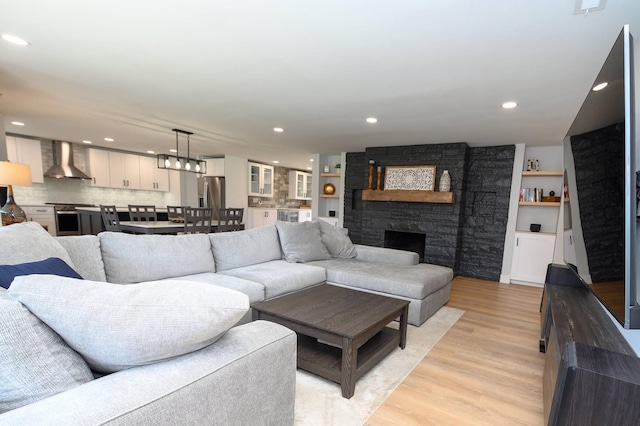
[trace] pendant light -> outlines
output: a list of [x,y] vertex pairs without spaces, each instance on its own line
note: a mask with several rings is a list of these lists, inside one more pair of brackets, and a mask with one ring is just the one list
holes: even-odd
[[[190,136],[194,133],[183,130],[177,129],[172,129],[176,136],[176,155],[164,154],[158,154],[157,157],[158,162],[157,164],[158,168],[183,171],[197,173],[206,173],[206,162],[203,160],[194,159],[190,157]],[[179,150],[179,134],[185,134],[187,138],[187,157],[180,157]]]

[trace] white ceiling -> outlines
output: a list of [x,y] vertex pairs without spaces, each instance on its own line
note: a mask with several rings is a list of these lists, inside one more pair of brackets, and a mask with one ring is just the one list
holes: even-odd
[[[0,110],[7,132],[77,142],[88,139],[98,145],[133,151],[165,153],[176,144],[172,127],[192,131],[191,156],[228,154],[302,169],[308,167],[311,154],[362,151],[367,147],[463,141],[475,146],[521,143],[539,146],[560,144],[624,23],[631,24],[631,31],[640,39],[640,0],[607,0],[605,10],[575,16],[575,0],[385,0],[182,0],[113,0],[106,2],[79,0],[0,0],[0,33],[18,34],[32,44],[23,48],[0,41]],[[515,110],[503,110],[500,105],[510,99],[520,104]],[[364,123],[369,115],[380,119],[374,126]],[[277,125],[286,129],[283,134],[272,132]],[[16,120],[27,123],[23,128],[10,124]],[[103,142],[103,137],[113,137],[115,142]]]

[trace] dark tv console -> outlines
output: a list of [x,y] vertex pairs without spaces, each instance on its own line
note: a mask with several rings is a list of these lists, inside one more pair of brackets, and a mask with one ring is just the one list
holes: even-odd
[[543,395],[545,420],[547,425],[640,425],[640,360],[618,330],[591,291],[573,277],[564,265],[549,265],[541,307],[541,328],[540,351],[546,353],[543,375]]

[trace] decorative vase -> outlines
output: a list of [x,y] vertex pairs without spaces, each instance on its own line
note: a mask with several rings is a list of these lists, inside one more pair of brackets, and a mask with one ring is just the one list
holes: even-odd
[[448,172],[448,170],[444,170],[444,171],[441,177],[439,185],[439,191],[442,192],[450,192],[451,186],[451,178]]
[[324,185],[323,190],[324,194],[329,195],[333,195],[335,192],[335,187],[333,184],[329,183],[328,183]]

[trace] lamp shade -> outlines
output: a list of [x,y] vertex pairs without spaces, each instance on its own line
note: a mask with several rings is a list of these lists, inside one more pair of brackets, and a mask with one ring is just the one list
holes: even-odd
[[32,186],[32,179],[29,165],[26,164],[14,163],[7,161],[0,161],[0,186],[6,186],[10,185],[21,186]]

